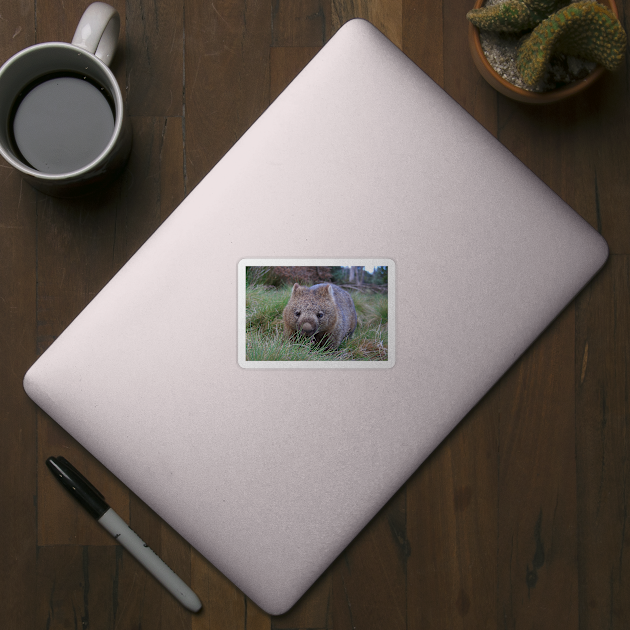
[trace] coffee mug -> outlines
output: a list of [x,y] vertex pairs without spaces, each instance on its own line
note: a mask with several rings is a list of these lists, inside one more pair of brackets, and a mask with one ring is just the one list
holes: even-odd
[[0,154],[34,187],[47,194],[60,197],[77,196],[107,183],[124,167],[131,148],[131,126],[125,114],[122,94],[114,75],[108,67],[115,53],[120,26],[120,16],[113,7],[97,1],[87,8],[80,21],[71,44],[58,42],[37,44],[18,52],[0,68]]

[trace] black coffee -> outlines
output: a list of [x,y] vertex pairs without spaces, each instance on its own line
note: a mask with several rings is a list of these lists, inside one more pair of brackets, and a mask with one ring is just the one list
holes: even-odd
[[114,129],[114,112],[111,98],[104,87],[80,75],[50,75],[26,87],[16,102],[12,122],[12,138],[20,158],[36,170],[52,174],[68,173],[82,168],[98,157],[106,147],[112,137]]

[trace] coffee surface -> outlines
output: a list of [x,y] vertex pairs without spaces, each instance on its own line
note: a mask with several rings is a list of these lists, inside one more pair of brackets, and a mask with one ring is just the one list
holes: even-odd
[[26,90],[15,111],[13,119],[13,136],[22,158],[35,169],[45,173],[58,174],[76,171],[95,160],[107,146],[114,132],[114,115],[103,89],[80,77],[68,76],[59,76],[45,80]]

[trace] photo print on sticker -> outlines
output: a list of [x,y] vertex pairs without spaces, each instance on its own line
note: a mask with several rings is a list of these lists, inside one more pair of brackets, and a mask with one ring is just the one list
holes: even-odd
[[333,368],[391,368],[394,364],[394,310],[395,268],[392,259],[242,259],[238,266],[238,363],[243,368]]

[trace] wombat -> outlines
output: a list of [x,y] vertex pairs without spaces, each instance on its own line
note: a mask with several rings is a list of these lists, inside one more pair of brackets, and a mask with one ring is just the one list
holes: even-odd
[[284,328],[287,339],[296,334],[301,334],[331,349],[336,349],[345,338],[350,338],[357,326],[357,317],[355,308],[352,298],[348,292],[333,284],[318,284],[311,287],[304,287],[295,283],[288,303],[283,312]]

